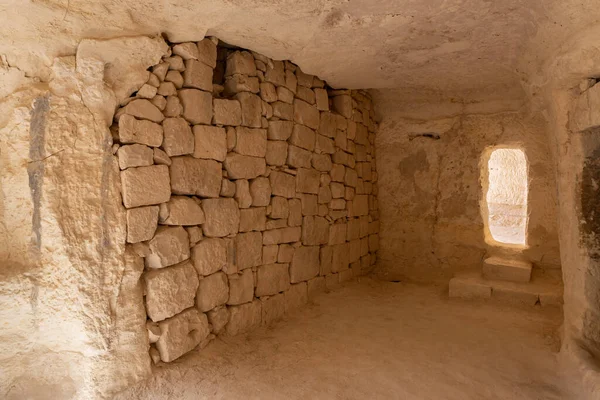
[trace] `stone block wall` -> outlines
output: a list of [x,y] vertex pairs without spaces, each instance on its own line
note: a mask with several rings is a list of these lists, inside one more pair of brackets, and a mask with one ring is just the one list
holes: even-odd
[[204,347],[217,334],[235,335],[274,320],[306,303],[313,294],[369,272],[376,261],[379,229],[374,144],[376,126],[370,96],[362,91],[330,89],[322,79],[306,74],[289,61],[275,61],[256,53],[221,44],[213,37],[197,42],[173,44],[170,55],[151,68],[148,81],[116,113],[113,127],[114,149],[121,171],[122,199],[127,212],[127,243],[145,263],[143,279],[150,352],[154,361],[170,362],[198,346]]

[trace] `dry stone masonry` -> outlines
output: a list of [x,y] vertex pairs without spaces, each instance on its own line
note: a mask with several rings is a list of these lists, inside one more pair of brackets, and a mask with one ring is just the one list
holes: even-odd
[[298,66],[220,43],[214,38],[172,45],[170,55],[152,68],[149,80],[115,113],[115,153],[120,166],[123,204],[127,210],[127,242],[145,263],[143,279],[151,357],[155,361],[170,362],[220,334],[235,335],[270,322],[306,304],[310,296],[370,271],[376,260],[379,229],[374,144],[376,125],[369,95],[361,91],[331,89],[319,78],[303,73]]

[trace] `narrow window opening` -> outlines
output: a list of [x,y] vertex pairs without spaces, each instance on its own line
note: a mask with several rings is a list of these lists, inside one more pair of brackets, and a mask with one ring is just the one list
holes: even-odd
[[519,149],[498,148],[490,152],[487,164],[487,192],[485,197],[487,210],[487,225],[489,233],[493,242],[512,245],[526,245],[526,234],[528,218],[527,202],[528,192],[528,169],[526,157],[523,151]]

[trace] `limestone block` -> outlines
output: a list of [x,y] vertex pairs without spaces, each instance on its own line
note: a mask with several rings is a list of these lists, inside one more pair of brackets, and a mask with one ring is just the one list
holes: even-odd
[[296,93],[297,89],[297,79],[293,71],[291,70],[287,70],[286,68],[285,75],[285,87],[291,91],[292,93]]
[[151,166],[131,168],[121,171],[121,189],[123,201],[126,208],[130,208],[148,205],[160,204],[169,200],[171,192],[169,174],[169,167],[162,165],[155,165]]
[[183,86],[187,88],[194,88],[210,92],[212,89],[213,69],[202,62],[193,59],[185,60],[185,69],[183,73],[184,82]]
[[316,107],[305,102],[299,99],[295,99],[293,104],[294,112],[294,120],[295,122],[306,126],[313,129],[319,129],[319,112]]
[[327,154],[312,154],[311,165],[317,170],[323,172],[330,172],[333,167],[332,160],[331,162],[331,157]]
[[153,104],[149,100],[145,99],[135,99],[127,104],[123,109],[123,113],[134,117],[138,119],[142,119],[151,121],[156,123],[160,123],[164,118],[162,112]]
[[260,89],[259,83],[259,79],[256,77],[250,77],[246,75],[235,74],[226,78],[225,82],[224,91],[224,95],[228,96],[233,95],[237,93],[244,92],[259,93]]
[[203,231],[206,237],[223,237],[232,234],[237,233],[239,226],[240,213],[236,200],[229,198],[218,198],[214,199],[203,199],[202,206],[205,213],[206,221],[203,226]]
[[297,81],[298,85],[310,88],[312,87],[313,83],[314,76],[306,74],[299,69],[296,70]]
[[307,282],[301,282],[290,286],[289,290],[284,293],[285,301],[285,312],[289,313],[301,308],[308,303],[308,297]]
[[333,250],[332,246],[322,246],[320,250],[320,276],[326,276],[332,272],[332,264]]
[[278,246],[275,246],[278,248],[277,257],[277,262],[280,263],[290,263],[292,262],[295,249],[292,245],[288,244],[282,244]]
[[334,141],[331,139],[317,133],[316,137],[315,152],[319,154],[334,154],[335,150]]
[[212,95],[211,93],[195,89],[183,89],[178,92],[183,108],[183,117],[192,124],[204,124],[209,125],[212,120]]
[[123,170],[132,167],[148,166],[153,164],[153,150],[145,145],[137,144],[133,144],[131,145],[125,145],[120,147],[117,151],[118,161],[120,169]]
[[273,116],[278,118],[282,120],[290,121],[294,120],[294,109],[293,105],[277,101],[272,103],[273,110]]
[[339,148],[345,151],[348,151],[346,133],[345,131],[337,130],[336,132],[335,141],[335,145]]
[[356,187],[358,178],[357,174],[355,170],[350,168],[345,168],[345,170],[344,181],[345,185],[352,187]]
[[268,219],[266,225],[266,230],[270,230],[275,229],[284,228],[288,226],[287,221],[286,219]]
[[266,264],[257,268],[257,282],[255,290],[255,295],[258,297],[268,295],[274,295],[280,292],[288,290],[290,286],[290,278],[288,270],[289,268],[289,264]]
[[218,161],[224,161],[227,154],[227,139],[225,129],[213,126],[199,125],[195,125],[193,128],[194,147],[193,154],[194,158],[210,159]]
[[261,304],[259,300],[252,301],[254,302],[228,307],[230,313],[230,317],[225,329],[225,333],[230,336],[231,336],[250,331],[260,326],[261,320]]
[[215,43],[211,40],[206,38],[201,41],[197,43],[198,53],[198,60],[202,62],[208,66],[214,69],[216,67],[217,55],[217,47]]
[[329,112],[320,112],[319,130],[319,134],[323,135],[330,138],[335,138],[337,131],[337,121],[334,114]]
[[322,217],[318,216],[306,216],[303,218],[302,229],[302,240],[303,244],[308,245],[312,245],[327,244],[329,239],[330,231],[330,226],[326,219]]
[[321,293],[325,292],[327,290],[325,278],[324,276],[319,276],[312,279],[307,282],[307,293],[308,299],[313,299]]
[[169,168],[170,172],[171,189],[174,194],[187,195],[196,195],[204,197],[218,197],[220,192],[222,180],[221,164],[212,160],[197,159],[190,156],[172,157],[172,163]]
[[482,275],[485,279],[494,280],[498,280],[527,283],[531,280],[532,263],[524,261],[501,257],[493,256],[483,260]]
[[285,85],[285,73],[284,66],[283,62],[274,60],[269,60],[267,66],[267,70],[265,74],[265,81],[270,82],[277,86],[281,86]]
[[175,87],[179,89],[183,87],[184,79],[182,75],[179,71],[175,71],[171,70],[170,72],[169,70],[165,78],[166,83],[167,82],[171,82],[173,83]]
[[175,95],[177,94],[177,90],[173,82],[162,82],[158,88],[157,91],[158,94],[164,96],[168,96]]
[[220,195],[223,197],[234,197],[235,195],[236,187],[234,182],[230,181],[227,179],[223,179],[221,189]]
[[156,95],[151,100],[152,104],[153,104],[162,111],[163,111],[163,115],[167,104],[167,100],[162,96]]
[[297,283],[311,279],[319,274],[320,266],[319,258],[320,246],[301,246],[295,250],[289,271],[291,283]]
[[208,320],[212,327],[212,332],[216,334],[220,333],[226,325],[229,319],[229,312],[227,306],[219,306],[207,312]]
[[321,89],[317,88],[318,89],[314,89],[315,96],[317,109],[320,111],[328,111],[329,109],[329,103],[327,91],[325,89]]
[[288,200],[285,198],[277,196],[273,196],[271,200],[270,208],[269,217],[273,219],[284,219],[288,218],[289,213]]
[[356,133],[355,142],[361,145],[363,145],[367,146],[371,143],[369,143],[368,135],[368,131],[367,127],[361,124],[356,124]]
[[287,88],[283,86],[279,86],[278,88],[277,86],[277,96],[278,100],[285,103],[292,104],[294,100],[294,93],[290,90]]
[[181,226],[175,227],[165,227],[159,226],[155,235],[149,242],[149,249],[150,253],[145,257],[145,264],[147,268],[154,269],[158,269],[173,265],[186,260],[190,257],[189,238],[185,229]]
[[244,209],[250,207],[252,203],[252,198],[250,192],[249,184],[248,180],[235,180],[236,190],[235,199],[236,199],[240,208]]
[[317,170],[304,168],[299,168],[296,177],[296,191],[300,193],[307,193],[318,194],[319,188],[320,178],[320,174]]
[[336,112],[347,118],[352,118],[352,98],[348,95],[340,95],[332,97],[332,109]]
[[193,264],[200,276],[205,276],[210,275],[224,268],[226,264],[226,244],[223,239],[215,238],[207,238],[197,243],[191,250]]
[[190,246],[192,246],[199,242],[203,237],[201,228],[198,226],[188,226],[190,227],[185,227],[185,228],[188,233],[190,244]]
[[235,179],[253,179],[261,175],[264,175],[266,171],[266,164],[264,158],[255,157],[242,155],[234,153],[228,153],[224,162],[224,166],[230,178]]
[[277,261],[277,257],[279,246],[277,245],[269,245],[267,246],[263,246],[262,251],[262,263],[265,264],[269,264],[276,263]]
[[350,242],[347,243],[347,261],[350,263],[358,262],[361,256],[361,244],[359,239],[355,239]]
[[252,207],[265,207],[270,204],[271,192],[271,186],[269,178],[263,177],[257,177],[251,181],[249,186],[250,194],[252,198]]
[[330,172],[331,180],[334,182],[344,182],[345,175],[345,171],[346,171],[344,166],[340,164],[333,164],[332,168]]
[[162,150],[159,148],[153,148],[153,162],[158,165],[165,165],[170,166],[171,164],[171,160],[169,156]]
[[359,216],[359,238],[363,238],[369,234],[369,217],[365,216],[361,216],[360,218]]
[[276,196],[281,196],[287,198],[291,198],[295,197],[296,193],[296,180],[294,176],[283,172],[276,171],[272,171],[269,176],[269,180],[271,185],[272,194]]
[[348,208],[349,214],[350,217],[368,215],[369,211],[368,195],[356,195],[351,203]]
[[167,225],[181,225],[185,226],[198,225],[204,223],[205,219],[204,214],[199,204],[192,198],[184,196],[172,196],[169,201],[160,205],[160,224]]
[[303,207],[302,200],[298,199],[288,199],[288,205],[289,209],[288,224],[291,227],[297,227],[302,225],[302,221]]
[[238,270],[242,270],[248,268],[257,266],[262,263],[262,234],[258,232],[239,233],[235,238],[235,244],[236,258]]
[[167,58],[165,60],[169,65],[169,69],[173,70],[182,71],[185,69],[185,66],[183,58],[179,56],[175,55]]
[[200,342],[207,338],[210,332],[206,315],[195,309],[191,308],[171,318],[159,323],[161,331],[161,335],[156,344],[158,351],[163,362],[170,362],[176,359],[195,348]]
[[292,134],[294,123],[291,121],[269,121],[269,126],[267,132],[269,140],[280,140],[287,141]]
[[287,162],[291,167],[298,168],[310,168],[311,166],[312,153],[309,151],[293,145],[289,145],[288,148]]
[[325,204],[329,203],[332,199],[332,192],[330,186],[322,186],[319,188],[318,199],[318,203],[321,204]]
[[339,272],[349,268],[349,264],[348,257],[349,259],[348,246],[346,242],[342,244],[337,244],[332,247],[332,272]]
[[360,239],[360,254],[361,256],[365,256],[369,254],[369,244],[368,237],[367,237]]
[[244,51],[236,51],[231,53],[227,56],[226,65],[226,69],[225,76],[230,76],[236,74],[242,74],[250,76],[256,76],[256,68],[254,58],[250,52]]
[[301,227],[288,227],[286,228],[282,228],[264,231],[263,234],[263,244],[268,245],[286,243],[291,243],[299,241],[301,238]]
[[182,118],[166,118],[163,122],[164,140],[162,146],[167,154],[172,157],[174,156],[190,154],[194,151],[194,137],[192,133],[192,130],[186,120]]
[[194,306],[194,300],[199,283],[198,276],[193,266],[188,261],[181,264],[167,268],[149,271],[144,274],[146,309],[148,315],[155,323],[171,317],[188,308]]
[[158,324],[151,321],[147,321],[146,324],[146,328],[148,333],[149,341],[152,345],[152,343],[156,343],[160,337],[161,331],[160,333],[160,328]]
[[315,138],[316,134],[313,130],[303,125],[298,124],[294,124],[293,130],[290,139],[290,143],[301,148],[311,151],[314,151],[315,147]]
[[353,240],[358,239],[360,236],[360,223],[359,219],[350,219],[346,225],[347,228],[346,233],[346,240],[350,241]]
[[313,216],[318,214],[318,196],[311,194],[299,194],[302,208],[302,215],[307,216]]
[[347,200],[353,200],[353,199],[355,196],[355,189],[351,187],[345,187],[345,192],[344,199]]
[[239,154],[256,157],[265,157],[267,150],[267,130],[263,129],[254,129],[242,127],[238,127],[236,130],[236,144],[233,150]]
[[269,324],[280,319],[284,316],[285,312],[285,301],[284,294],[278,294],[273,296],[263,297],[260,299],[262,306],[262,324]]
[[334,198],[344,198],[345,196],[345,186],[341,183],[335,182],[331,182],[330,186],[333,199]]
[[183,106],[178,96],[168,96],[166,100],[166,104],[163,113],[166,117],[177,117],[183,114]]
[[128,208],[126,217],[127,221],[127,243],[135,243],[152,239],[157,227],[159,207],[157,206],[149,206],[147,207],[141,207],[129,209]]
[[227,302],[228,305],[237,305],[250,302],[254,299],[254,277],[251,269],[246,269],[240,274],[233,274],[228,276],[229,280],[229,298]]
[[315,104],[315,93],[312,89],[302,86],[298,86],[297,89],[296,93],[296,97],[312,105]]
[[241,124],[241,106],[238,100],[216,99],[213,99],[213,118],[212,123],[218,125],[237,126]]
[[240,223],[239,232],[262,231],[266,229],[266,207],[252,207],[254,208],[244,209],[240,210]]
[[335,210],[345,210],[346,208],[346,201],[343,199],[333,199],[329,204],[330,209]]
[[[145,84],[138,90],[137,95],[137,97],[148,99],[152,100],[157,93],[157,87],[153,86],[149,84]],[[155,75],[151,74],[152,77],[153,75],[156,79]]]
[[275,86],[272,83],[268,82],[262,82],[259,86],[260,91],[260,95],[263,100],[269,103],[275,102],[278,98]]
[[196,305],[199,310],[203,312],[206,312],[218,306],[226,303],[229,297],[229,289],[227,275],[222,272],[217,272],[208,276],[207,276],[200,280],[196,296]]
[[325,204],[319,204],[318,209],[318,215],[324,217],[328,216],[329,212],[328,206]]
[[133,143],[138,143],[153,147],[157,147],[161,145],[163,140],[163,130],[161,125],[145,120],[138,120],[130,115],[122,115],[119,119],[119,139],[122,144]]
[[241,120],[241,125],[244,126],[259,128],[261,127],[262,103],[261,99],[257,95],[247,92],[243,92],[236,94],[235,99],[237,99],[241,106],[242,117]]

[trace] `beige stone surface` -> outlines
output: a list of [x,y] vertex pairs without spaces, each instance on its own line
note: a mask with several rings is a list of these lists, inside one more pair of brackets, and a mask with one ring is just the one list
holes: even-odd
[[166,153],[171,157],[180,155],[191,154],[194,150],[194,137],[192,133],[192,130],[186,120],[182,118],[166,118],[162,123],[164,134],[164,138],[162,146]]
[[242,127],[238,127],[236,130],[236,144],[233,150],[237,153],[248,156],[265,158],[267,149],[267,131],[264,129],[254,129]]
[[303,125],[299,124],[294,124],[291,137],[290,136],[289,142],[294,145],[307,150],[311,151],[315,151],[315,138],[316,134],[313,130]]
[[318,245],[327,244],[330,237],[330,226],[328,222],[325,218],[318,216],[304,216],[302,224],[302,243],[305,245]]
[[190,257],[189,238],[186,231],[182,226],[176,227],[159,227],[156,231],[155,236],[149,241],[149,248],[150,254],[145,259],[146,268],[157,269],[162,268],[182,262]]
[[196,158],[210,159],[218,161],[224,161],[227,154],[227,140],[225,131],[223,128],[203,125],[195,125],[193,128],[193,133],[195,146],[193,152],[193,156]]
[[228,55],[226,62],[226,71],[225,75],[228,76],[236,74],[242,74],[250,76],[256,76],[256,68],[254,58],[250,52],[246,51],[235,51]]
[[262,103],[260,97],[254,94],[247,92],[243,92],[236,94],[235,99],[240,102],[241,108],[241,125],[249,127],[260,128],[261,126],[261,117]]
[[285,311],[285,302],[284,293],[275,295],[262,297],[260,300],[262,308],[262,324],[269,324],[275,321],[279,320],[284,317]]
[[147,99],[136,99],[127,104],[124,108],[123,112],[136,118],[148,120],[156,123],[160,123],[164,118],[164,117],[160,110]]
[[194,266],[200,276],[207,276],[219,271],[225,267],[227,260],[227,252],[226,245],[223,239],[217,238],[205,238],[196,244],[191,250],[191,258]]
[[125,207],[129,208],[147,205],[159,204],[169,200],[171,192],[170,187],[169,170],[167,166],[161,165],[142,167],[130,168],[121,172],[121,179],[123,202]]
[[237,202],[240,209],[244,209],[249,208],[252,204],[252,197],[250,193],[249,183],[247,179],[235,180],[236,190],[234,198]]
[[302,282],[290,286],[289,290],[284,293],[285,301],[285,312],[290,313],[304,306],[308,303],[308,297],[307,282]]
[[288,202],[289,209],[288,224],[291,227],[297,227],[302,225],[302,203],[300,199],[289,199]]
[[129,209],[127,211],[127,243],[135,243],[152,239],[157,228],[159,212],[159,206],[149,206],[147,207],[141,207]]
[[120,146],[117,152],[119,166],[121,170],[132,167],[149,166],[153,164],[153,153],[152,149],[144,145],[136,144],[131,145]]
[[268,295],[273,295],[288,290],[290,286],[289,264],[268,264],[258,267],[257,272],[257,281],[255,291],[255,295],[258,297]]
[[290,280],[291,283],[296,283],[310,280],[319,274],[320,268],[320,263],[319,258],[320,250],[320,246],[301,246],[295,250],[289,270]]
[[235,153],[229,153],[225,159],[224,166],[231,178],[236,179],[253,179],[265,173],[266,169],[266,163],[263,157],[261,158],[243,155]]
[[200,279],[196,297],[196,305],[198,309],[203,312],[206,312],[214,308],[227,302],[229,295],[228,279],[226,274],[222,272],[217,272],[212,275],[206,276]]
[[182,115],[187,121],[193,124],[210,124],[212,119],[212,97],[211,93],[195,89],[183,89],[177,92],[183,108]]
[[252,207],[263,207],[269,205],[271,196],[271,185],[269,179],[265,177],[259,177],[252,180],[249,187],[252,198]]
[[288,140],[292,134],[294,125],[293,121],[269,121],[268,134],[268,140]]
[[318,194],[319,188],[320,179],[320,175],[319,171],[313,169],[303,168],[299,168],[296,178],[296,191],[302,193],[307,193]]
[[165,362],[170,362],[180,357],[194,348],[210,334],[206,315],[194,309],[189,309],[171,318],[159,323],[161,331],[161,336],[155,345],[160,353],[161,360]]
[[262,234],[258,232],[239,233],[235,238],[235,257],[238,269],[241,270],[248,268],[255,267],[262,263]]
[[266,215],[266,207],[251,207],[253,208],[244,209],[240,210],[240,221],[239,230],[240,232],[259,231],[264,231],[266,228],[266,224],[267,220]]
[[217,48],[216,44],[209,38],[204,38],[197,43],[198,53],[198,59],[210,67],[214,69],[216,65],[217,53]]
[[226,198],[220,198],[216,199],[207,199],[203,200],[202,205],[205,214],[206,220],[203,226],[203,231],[206,236],[211,237],[223,237],[232,234],[237,233],[239,227],[240,213],[237,203],[234,199]]
[[212,90],[212,83],[213,69],[202,62],[192,59],[185,60],[185,69],[183,73],[184,82],[183,86],[187,88],[193,88],[211,92]]
[[207,313],[208,320],[212,327],[212,332],[216,334],[220,333],[223,329],[227,323],[229,319],[229,312],[226,306],[221,306],[215,308],[211,310]]
[[155,323],[171,317],[186,309],[194,306],[194,301],[199,283],[198,276],[193,266],[189,262],[185,262],[171,267],[146,272],[143,277],[145,285],[146,310],[149,316]]
[[229,298],[227,302],[228,305],[238,305],[251,302],[254,297],[254,278],[252,270],[247,269],[239,274],[233,274],[228,276],[229,282]]
[[309,151],[293,145],[289,145],[288,148],[287,162],[291,167],[298,168],[311,168],[311,163],[312,153]]
[[165,225],[181,225],[185,226],[202,224],[205,220],[204,214],[198,201],[192,198],[184,196],[172,196],[169,201],[160,205],[160,216],[159,223]]
[[189,156],[172,157],[172,164],[169,168],[170,174],[171,189],[174,194],[189,195],[196,195],[204,197],[218,197],[221,189],[222,179],[221,164],[212,160],[197,159]]
[[122,115],[119,121],[119,140],[123,143],[137,143],[155,147],[161,146],[163,139],[163,131],[161,125],[147,120],[139,120],[130,115]]
[[259,300],[254,300],[252,302],[240,305],[229,307],[230,317],[225,329],[225,333],[231,336],[250,331],[260,326],[261,320],[261,305]]
[[213,101],[213,118],[212,123],[218,125],[237,126],[241,124],[241,107],[239,101],[235,100],[221,99],[214,98]]

